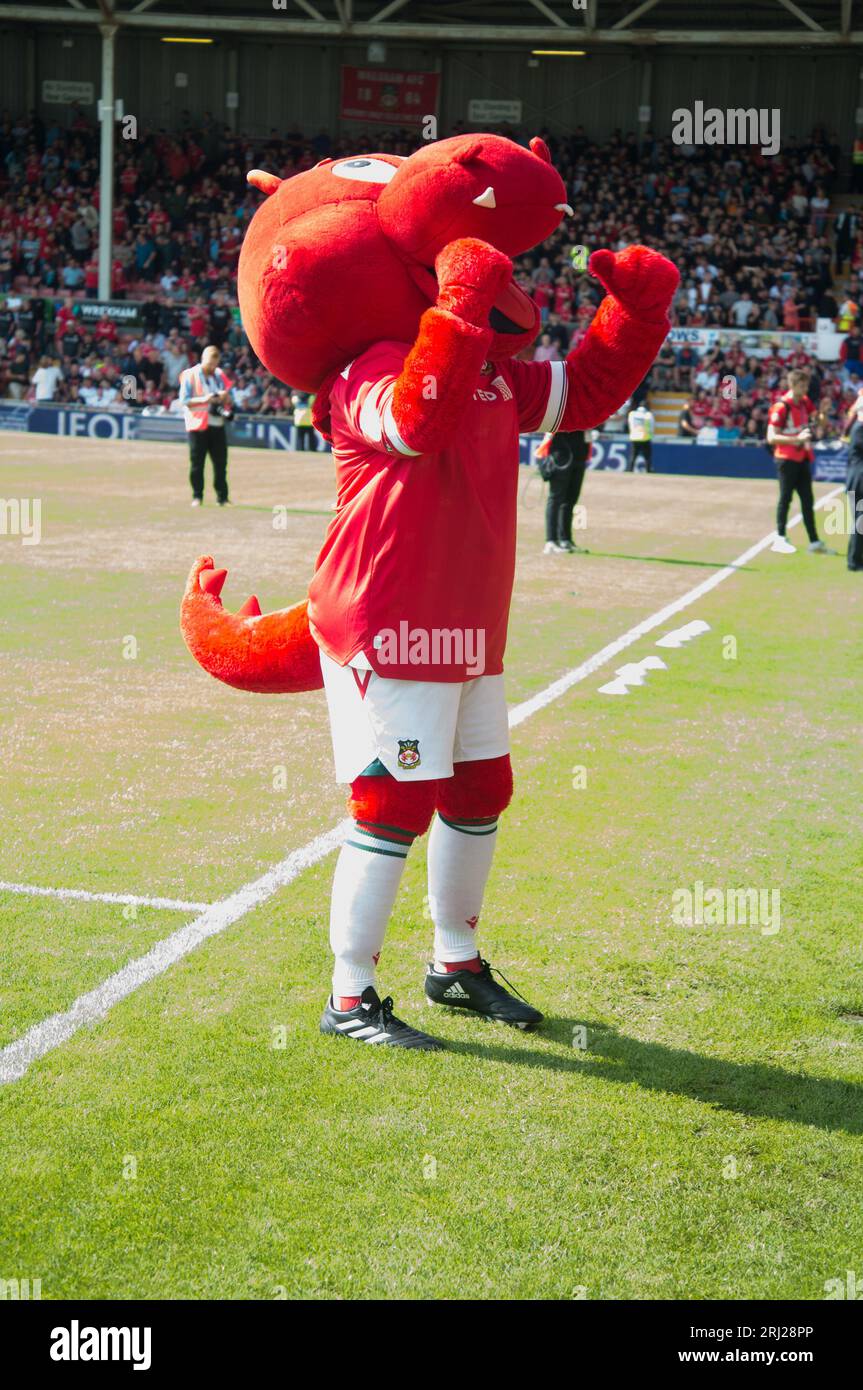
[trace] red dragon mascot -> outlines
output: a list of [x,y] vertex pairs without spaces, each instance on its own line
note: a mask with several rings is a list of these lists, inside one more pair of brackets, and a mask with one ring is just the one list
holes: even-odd
[[568,212],[565,188],[540,138],[527,149],[501,136],[481,134],[442,139],[405,158],[386,154],[330,160],[287,180],[256,170],[248,178],[266,197],[247,231],[239,263],[239,298],[245,331],[266,369],[293,387],[315,392],[315,425],[332,443],[338,499],[305,603],[262,615],[255,598],[231,614],[218,599],[225,573],[204,556],[192,568],[181,609],[182,631],[191,653],[208,672],[240,690],[273,693],[326,689],[338,781],[350,784],[351,831],[340,851],[332,891],[330,939],[335,961],[332,990],[321,1020],[321,1032],[366,1043],[432,1049],[442,1044],[398,1019],[375,987],[378,959],[409,848],[429,827],[428,873],[435,946],[424,984],[430,1001],[528,1029],[543,1015],[506,989],[477,950],[477,928],[501,816],[513,793],[502,663],[514,574],[520,431],[583,430],[599,425],[629,397],[649,368],[668,330],[667,310],[678,281],[677,269],[659,254],[641,246],[595,251],[588,266],[607,292],[585,337],[564,363],[531,363],[516,358],[538,335],[539,310],[514,281],[512,261],[551,235]]

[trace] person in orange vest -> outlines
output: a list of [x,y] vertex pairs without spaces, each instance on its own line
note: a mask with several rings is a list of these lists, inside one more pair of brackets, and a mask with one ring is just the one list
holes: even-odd
[[815,413],[815,407],[808,395],[809,373],[797,368],[788,374],[789,389],[773,403],[769,415],[767,441],[777,463],[780,491],[777,513],[777,535],[771,548],[775,553],[792,554],[797,548],[787,540],[786,531],[789,510],[794,491],[798,494],[811,552],[834,554],[819,537],[815,521],[811,466],[814,459],[810,422]]
[[231,399],[232,382],[219,367],[220,351],[214,344],[204,348],[199,364],[183,370],[180,376],[179,399],[183,406],[184,421],[189,441],[190,459],[190,482],[193,494],[192,507],[202,506],[204,490],[204,472],[208,452],[213,465],[214,486],[219,506],[229,503],[227,474],[228,458],[226,422],[232,416]]

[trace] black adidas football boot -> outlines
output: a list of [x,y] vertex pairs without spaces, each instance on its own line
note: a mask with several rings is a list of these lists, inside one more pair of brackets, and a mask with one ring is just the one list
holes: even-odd
[[320,1033],[353,1039],[370,1044],[428,1050],[440,1050],[444,1047],[440,1041],[404,1023],[392,1014],[393,1001],[390,996],[381,1001],[373,986],[365,988],[357,1007],[345,1012],[336,1010],[330,997],[320,1022]]
[[428,965],[424,991],[431,1002],[454,1008],[473,1011],[493,1020],[529,1031],[543,1021],[543,1015],[520,996],[516,998],[492,977],[492,968],[486,960],[482,960],[482,970],[478,972],[468,970],[440,973],[435,970],[433,964]]

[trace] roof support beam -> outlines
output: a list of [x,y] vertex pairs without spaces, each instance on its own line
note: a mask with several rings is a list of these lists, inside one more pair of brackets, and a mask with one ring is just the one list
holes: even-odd
[[807,28],[814,32],[823,32],[823,26],[813,19],[792,0],[779,0],[780,4],[803,23]]
[[545,0],[529,0],[533,7],[541,13],[547,18],[557,27],[566,30],[571,28],[560,16],[545,3]]
[[390,3],[385,6],[371,17],[370,23],[375,24],[381,23],[391,15],[408,3],[408,0],[390,0]]
[[643,2],[611,27],[615,30],[621,30],[629,28],[638,18],[655,7],[659,0],[643,0]]
[[[347,34],[358,39],[406,40],[412,42],[463,42],[503,44],[530,44],[548,42],[550,26],[441,23],[376,22],[355,23],[347,30],[335,19],[294,18],[284,13],[268,17],[202,15],[124,11],[114,14],[114,21],[122,28],[211,34],[262,35],[316,39],[334,39]],[[863,46],[863,30],[851,30],[844,36],[836,29],[756,31],[728,30],[599,29],[591,32],[581,26],[569,28],[587,47],[620,46],[632,48],[679,47],[772,48],[829,47]],[[0,2],[0,20],[35,24],[45,22],[64,28],[74,25],[95,25],[102,21],[98,9],[79,10],[48,5]]]
[[321,23],[327,22],[323,14],[308,0],[294,0],[299,8],[316,20]]

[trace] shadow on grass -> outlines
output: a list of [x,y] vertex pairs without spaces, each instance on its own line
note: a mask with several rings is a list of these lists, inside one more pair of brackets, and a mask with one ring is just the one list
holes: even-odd
[[753,570],[751,565],[734,565],[727,562],[711,562],[704,560],[687,559],[672,557],[635,555],[615,552],[604,552],[589,550],[584,553],[595,558],[617,558],[647,563],[656,563],[704,568],[720,569],[731,568],[741,572]]
[[599,1023],[548,1017],[538,1037],[571,1046],[576,1027],[586,1028],[588,1049],[573,1052],[572,1058],[543,1051],[528,1051],[493,1042],[472,1044],[448,1038],[447,1050],[492,1060],[600,1078],[605,1081],[628,1085],[635,1084],[645,1090],[684,1096],[724,1110],[752,1117],[773,1119],[854,1134],[863,1134],[863,1086],[830,1078],[796,1074],[768,1064],[732,1062],[629,1037]]
[[[332,508],[322,509],[280,506],[280,510],[287,515],[303,515],[331,517],[334,513]],[[256,504],[232,503],[233,511],[248,510],[272,514],[274,507]]]

